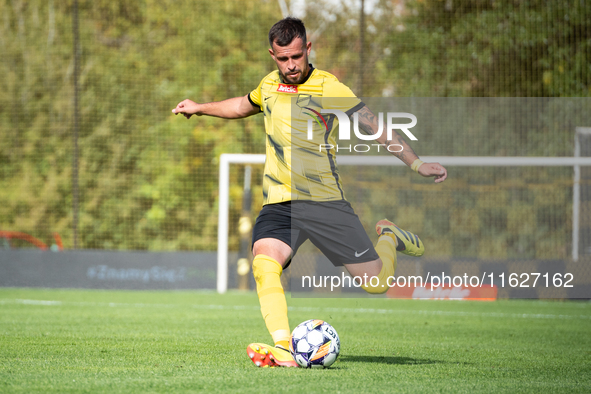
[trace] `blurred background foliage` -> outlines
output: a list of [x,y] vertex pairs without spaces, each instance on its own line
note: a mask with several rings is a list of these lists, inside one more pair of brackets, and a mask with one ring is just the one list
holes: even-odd
[[[89,249],[144,250],[212,250],[216,249],[218,156],[222,153],[264,153],[265,137],[261,115],[233,122],[212,118],[183,119],[169,112],[185,97],[202,102],[246,95],[275,67],[267,51],[267,30],[282,17],[280,1],[197,0],[133,0],[125,2],[106,0],[79,0],[80,47],[79,216],[79,247]],[[591,2],[583,0],[379,0],[366,0],[363,42],[360,38],[360,1],[334,0],[298,1],[286,2],[292,13],[303,18],[313,45],[312,61],[316,67],[333,73],[351,88],[369,97],[589,97],[591,93]],[[24,231],[49,243],[53,232],[61,233],[66,248],[72,248],[73,67],[72,0],[0,0],[0,230]],[[520,155],[572,155],[573,130],[545,130],[543,135],[500,135],[495,138],[520,138],[529,148]],[[470,154],[470,137],[448,141],[446,149],[438,139],[416,147],[419,154],[443,154],[440,148]],[[239,168],[233,170],[231,223],[238,223],[242,180]],[[261,205],[260,181],[254,184],[253,217]],[[477,154],[500,155],[509,153],[495,143]],[[464,220],[457,204],[457,211],[440,220],[458,224]],[[253,180],[261,179],[261,168],[254,168]],[[237,233],[230,242],[235,249],[238,243]],[[555,148],[548,148],[547,141],[558,141]]]

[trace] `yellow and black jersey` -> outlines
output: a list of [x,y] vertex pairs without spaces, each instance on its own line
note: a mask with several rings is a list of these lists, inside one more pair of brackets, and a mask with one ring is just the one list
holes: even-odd
[[335,159],[336,135],[338,128],[338,116],[322,113],[322,109],[339,110],[350,116],[364,105],[351,90],[330,73],[315,69],[311,66],[307,79],[299,85],[286,84],[281,80],[279,72],[275,71],[263,78],[258,87],[249,94],[248,98],[253,106],[258,106],[264,114],[264,118],[267,139],[266,148],[266,158],[263,183],[264,205],[295,200],[332,201],[345,199]]

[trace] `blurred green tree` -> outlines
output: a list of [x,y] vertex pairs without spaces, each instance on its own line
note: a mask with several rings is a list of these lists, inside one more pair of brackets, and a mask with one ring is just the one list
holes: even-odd
[[395,84],[395,94],[401,96],[410,96],[553,97],[587,97],[591,95],[591,2],[579,0],[531,0],[525,1],[503,0],[426,0],[405,2],[404,19],[390,35],[389,73]]

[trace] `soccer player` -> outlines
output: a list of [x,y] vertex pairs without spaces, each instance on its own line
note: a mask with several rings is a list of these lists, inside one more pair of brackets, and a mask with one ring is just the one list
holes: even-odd
[[[303,22],[296,18],[288,17],[276,23],[269,32],[270,54],[279,69],[263,78],[258,87],[245,96],[232,98],[220,102],[198,103],[188,100],[181,101],[172,112],[186,117],[206,115],[230,119],[243,118],[260,113],[264,114],[267,142],[263,185],[264,203],[253,230],[253,270],[263,317],[275,346],[258,343],[248,345],[247,354],[257,366],[297,366],[288,350],[290,334],[286,301],[280,279],[283,269],[287,268],[299,246],[308,239],[322,251],[335,266],[344,266],[353,277],[376,276],[380,283],[374,287],[367,283],[361,286],[369,293],[384,293],[388,288],[387,279],[395,273],[397,251],[414,256],[422,256],[425,247],[419,237],[398,227],[386,218],[375,224],[379,242],[374,247],[350,204],[346,200],[336,165],[335,156],[337,118],[325,114],[314,133],[320,136],[326,144],[324,150],[306,140],[308,122],[297,118],[305,109],[308,115],[321,112],[313,109],[330,107],[340,110],[350,116],[357,114],[359,127],[367,134],[375,134],[384,129],[377,118],[348,88],[329,73],[314,68],[308,61],[312,43],[308,42]],[[390,141],[384,132],[376,140],[387,147],[397,143],[395,155],[423,177],[434,177],[437,184],[447,178],[447,170],[438,163],[423,163],[401,136],[394,131]]]

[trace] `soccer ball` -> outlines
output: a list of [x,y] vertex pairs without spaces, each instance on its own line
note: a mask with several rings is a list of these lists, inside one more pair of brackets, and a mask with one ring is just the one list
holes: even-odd
[[298,365],[304,368],[327,368],[335,362],[340,352],[340,342],[339,337],[335,329],[329,324],[321,320],[308,320],[298,325],[293,331],[290,340],[290,351]]

